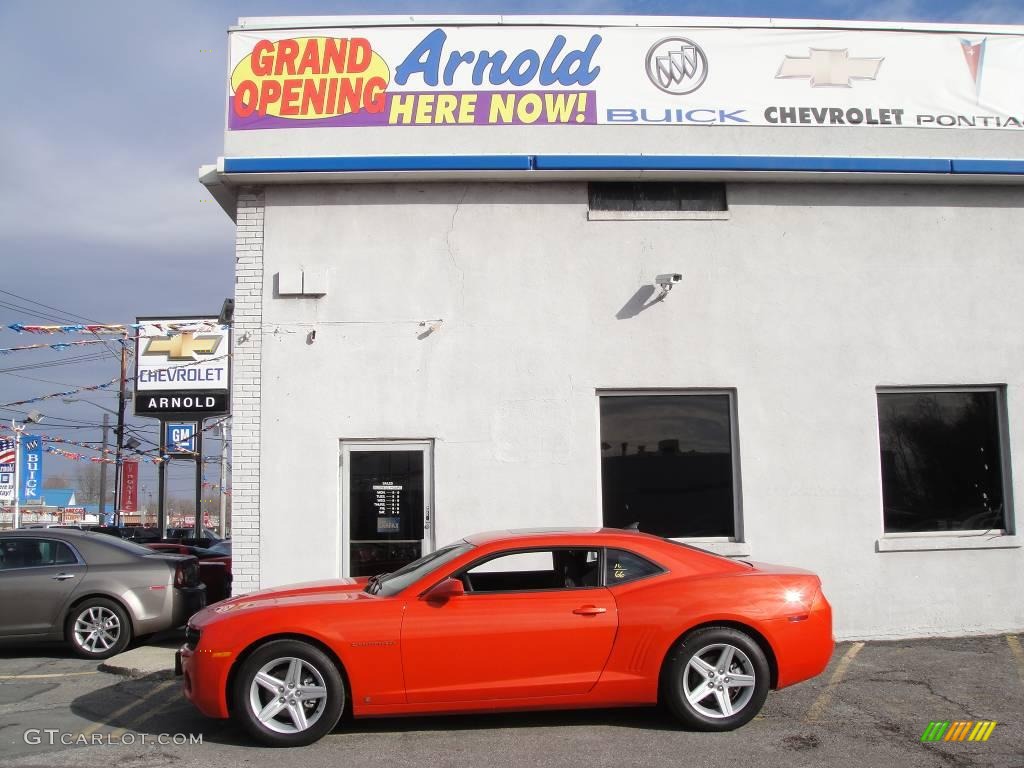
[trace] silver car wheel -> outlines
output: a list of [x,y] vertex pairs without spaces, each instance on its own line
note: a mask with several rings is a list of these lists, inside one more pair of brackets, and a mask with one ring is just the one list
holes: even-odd
[[261,667],[252,680],[249,690],[249,706],[252,713],[263,726],[278,733],[287,734],[299,733],[312,727],[321,717],[327,706],[327,688],[322,673],[308,661],[294,657],[281,657],[273,660]]
[[706,646],[694,653],[687,664],[682,677],[682,691],[686,700],[695,711],[709,718],[722,719],[738,714],[747,706],[753,697],[756,679],[755,667],[747,655],[739,648],[730,644],[720,643]]
[[112,648],[119,641],[121,634],[121,623],[115,612],[102,606],[93,606],[82,612],[77,618],[74,627],[74,638],[78,646],[90,653],[103,653]]

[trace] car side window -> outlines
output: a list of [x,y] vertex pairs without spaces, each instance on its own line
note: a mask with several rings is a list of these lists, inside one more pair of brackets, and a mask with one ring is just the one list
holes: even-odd
[[57,565],[74,564],[78,562],[70,547],[64,543],[52,540],[45,540],[21,538],[0,540],[0,570],[9,570]]
[[663,572],[663,568],[640,556],[628,551],[619,549],[607,549],[606,553],[605,566],[605,584],[609,587],[633,581]]
[[461,575],[466,592],[515,592],[596,587],[600,586],[600,559],[598,549],[564,549],[560,548],[510,552],[490,559],[471,567]]
[[65,542],[51,541],[41,541],[41,555],[43,565],[68,565],[77,564],[77,559],[69,546]]

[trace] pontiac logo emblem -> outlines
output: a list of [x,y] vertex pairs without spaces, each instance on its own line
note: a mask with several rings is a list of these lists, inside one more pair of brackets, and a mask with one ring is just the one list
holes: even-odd
[[705,53],[697,44],[686,38],[674,37],[664,39],[654,44],[649,50],[646,57],[646,71],[651,82],[662,91],[675,95],[684,95],[694,92],[702,86],[708,74],[708,62]]
[[164,355],[170,361],[191,361],[201,359],[197,356],[210,356],[216,352],[222,337],[218,335],[194,335],[191,331],[167,336],[149,338],[143,355],[148,356]]
[[809,79],[811,87],[852,87],[852,80],[875,80],[884,58],[862,58],[850,57],[847,49],[815,49],[811,48],[807,57],[785,56],[776,75],[776,79]]

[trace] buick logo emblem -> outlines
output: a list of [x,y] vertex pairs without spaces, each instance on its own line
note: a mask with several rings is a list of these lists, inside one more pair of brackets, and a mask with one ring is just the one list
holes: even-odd
[[679,37],[664,38],[652,46],[646,55],[646,68],[647,74],[652,83],[661,90],[669,94],[682,95],[692,93],[702,86],[707,76],[708,70],[707,58],[700,46],[688,39]]

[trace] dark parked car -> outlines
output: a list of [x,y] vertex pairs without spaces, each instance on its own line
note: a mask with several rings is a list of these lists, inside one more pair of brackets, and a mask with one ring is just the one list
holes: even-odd
[[212,604],[231,597],[231,584],[232,580],[230,555],[226,556],[211,549],[163,541],[145,543],[145,546],[155,551],[177,554],[194,556],[199,560],[200,579],[206,587],[207,604]]
[[133,638],[179,626],[206,604],[205,587],[200,581],[197,558],[159,553],[116,537],[85,531],[52,528],[0,532],[0,641],[65,640],[80,657],[102,659],[123,651]]

